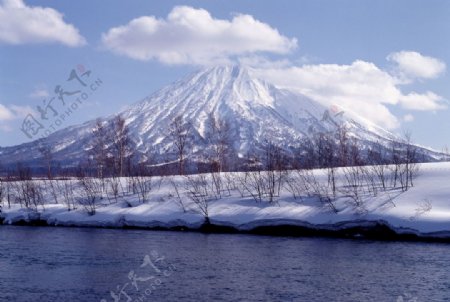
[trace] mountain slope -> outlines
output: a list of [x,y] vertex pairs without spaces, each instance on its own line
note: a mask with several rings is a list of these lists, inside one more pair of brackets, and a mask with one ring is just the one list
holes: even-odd
[[[251,70],[240,66],[218,66],[199,71],[156,92],[142,101],[130,106],[119,114],[124,118],[130,131],[136,158],[149,152],[160,154],[158,161],[176,159],[169,131],[170,125],[176,116],[180,116],[191,125],[191,149],[194,156],[208,148],[208,130],[212,118],[224,120],[228,123],[235,153],[240,157],[244,157],[250,152],[257,152],[268,141],[285,148],[299,147],[302,139],[323,132],[333,131],[340,125],[345,125],[351,135],[363,145],[379,142],[386,146],[393,140],[398,139],[394,135],[374,125],[350,116],[334,108],[330,109],[302,95],[278,88],[266,82],[252,77]],[[52,147],[53,159],[70,166],[87,160],[87,151],[92,145],[92,130],[96,121],[90,121],[80,125],[69,127],[54,133],[40,142]],[[0,159],[4,164],[16,161],[29,162],[36,161],[40,156],[36,142],[0,149]],[[423,149],[427,156],[436,157],[437,153]],[[111,120],[113,116],[104,119]]]

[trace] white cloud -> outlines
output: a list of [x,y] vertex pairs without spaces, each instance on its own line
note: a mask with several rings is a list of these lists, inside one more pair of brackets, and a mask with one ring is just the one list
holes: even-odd
[[421,111],[433,111],[445,109],[447,108],[446,101],[440,96],[432,92],[428,91],[427,93],[421,94],[414,92],[412,92],[406,95],[402,95],[400,98],[400,102],[403,107],[407,109]]
[[37,88],[29,94],[29,97],[35,99],[40,99],[49,97],[50,94],[49,93],[46,89]]
[[412,114],[406,114],[405,116],[404,114],[403,121],[406,122],[413,122],[415,118],[414,117]]
[[287,59],[275,60],[270,60],[264,56],[258,55],[251,55],[249,56],[242,56],[238,58],[239,65],[240,64],[246,66],[256,66],[259,68],[277,68],[288,67],[292,65],[291,61]]
[[102,43],[104,47],[118,54],[124,55],[137,60],[148,60],[155,59],[168,64],[196,64],[200,65],[227,62],[231,56],[244,55],[261,52],[284,54],[289,52],[297,47],[297,40],[288,38],[282,35],[268,24],[261,22],[248,15],[240,14],[236,15],[230,20],[217,19],[212,17],[208,11],[185,6],[178,6],[173,8],[166,19],[158,19],[153,16],[144,16],[131,20],[128,24],[112,28],[102,35]]
[[435,78],[445,72],[446,68],[446,64],[440,60],[435,58],[423,55],[417,52],[411,51],[402,51],[398,52],[395,52],[388,55],[387,60],[393,62],[397,64],[396,68],[397,68],[396,72],[398,72],[399,76],[408,82],[408,79],[421,78],[428,79]]
[[7,132],[13,132],[14,128],[9,125],[4,125],[0,124],[0,131]]
[[395,128],[399,126],[399,122],[395,116],[387,109],[386,104],[396,104],[401,94],[399,90],[395,85],[395,80],[387,73],[381,70],[372,63],[361,61],[356,61],[349,65],[325,64],[297,66],[287,68],[273,69],[261,69],[256,71],[260,76],[279,86],[294,89],[309,97],[318,101],[327,106],[338,105],[352,111],[365,118],[390,129]]
[[6,121],[14,119],[14,115],[12,111],[8,108],[2,104],[0,104],[0,121]]
[[48,7],[28,6],[21,0],[3,0],[0,4],[0,43],[13,44],[13,45],[33,43],[40,43],[57,42],[71,47],[80,46],[86,44],[85,39],[79,34],[78,29],[71,24],[66,23],[63,19],[63,15],[58,11]]
[[11,105],[10,107],[12,111],[13,111],[16,118],[24,118],[26,115],[31,114],[37,114],[35,110],[29,106],[25,106]]
[[6,106],[0,103],[0,131],[9,132],[13,131],[12,123],[13,124],[15,120],[23,119],[29,114],[36,114],[36,112],[29,106],[10,105]]
[[444,98],[432,92],[421,94],[414,92],[406,94],[399,88],[400,84],[397,78],[386,71],[369,62],[358,60],[349,65],[325,64],[264,68],[253,68],[254,72],[259,76],[278,86],[293,89],[311,98],[320,102],[326,106],[337,105],[344,108],[347,112],[351,112],[363,118],[388,129],[396,129],[402,122],[390,111],[389,106],[399,105],[410,110],[430,111],[446,109]]
[[36,112],[29,106],[24,106],[12,105],[6,106],[2,104],[0,104],[0,122],[10,121],[16,119],[23,118],[28,114],[33,114]]

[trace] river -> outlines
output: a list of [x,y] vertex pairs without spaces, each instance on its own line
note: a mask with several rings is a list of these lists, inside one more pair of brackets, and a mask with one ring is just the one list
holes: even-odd
[[375,241],[317,238],[299,238],[228,234],[203,234],[199,233],[137,230],[14,226],[0,226],[0,301],[202,301],[430,301],[450,301],[450,245],[444,244]]

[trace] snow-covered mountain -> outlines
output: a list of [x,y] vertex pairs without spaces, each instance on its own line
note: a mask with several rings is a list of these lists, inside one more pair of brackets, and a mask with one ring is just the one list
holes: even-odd
[[[234,151],[237,156],[243,157],[252,152],[257,152],[268,141],[284,148],[298,147],[301,143],[301,139],[322,132],[334,131],[338,125],[346,125],[350,135],[358,140],[362,146],[379,142],[386,145],[397,137],[389,132],[338,108],[328,108],[315,101],[297,93],[275,87],[269,83],[253,77],[251,69],[235,65],[208,68],[195,73],[164,88],[119,113],[125,119],[130,131],[136,159],[151,151],[164,156],[164,160],[169,160],[173,151],[172,139],[169,134],[169,128],[175,117],[180,116],[191,125],[191,142],[190,149],[193,157],[208,148],[208,131],[212,118],[226,121],[229,125]],[[83,124],[66,128],[52,134],[43,140],[44,144],[52,147],[53,159],[64,164],[72,165],[87,160],[87,151],[92,145],[92,130],[95,124],[95,119]],[[0,149],[0,162],[5,163],[35,161],[41,157],[36,141],[16,146]],[[427,156],[438,156],[435,152],[422,149]],[[110,120],[112,116],[104,119]]]

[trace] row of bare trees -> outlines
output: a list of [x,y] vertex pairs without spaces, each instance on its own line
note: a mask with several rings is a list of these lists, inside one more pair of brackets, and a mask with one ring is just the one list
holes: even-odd
[[[89,154],[97,172],[97,177],[101,178],[113,175],[121,177],[124,176],[130,176],[134,173],[133,170],[138,164],[133,164],[133,153],[130,134],[124,118],[120,116],[116,116],[111,122],[97,120],[92,132],[94,138],[90,147]],[[208,128],[205,134],[204,140],[210,148],[205,154],[203,161],[214,170],[219,171],[227,170],[227,159],[229,158],[231,146],[230,128],[228,123],[215,117],[211,114],[208,120]],[[191,124],[184,119],[182,115],[174,117],[169,127],[167,135],[170,139],[172,143],[172,150],[176,156],[177,160],[177,171],[173,174],[186,175],[186,160],[190,153],[192,145],[193,128]],[[140,163],[149,166],[153,154],[148,154],[148,160]],[[42,153],[44,162],[47,157]],[[140,162],[137,157],[134,162]]]
[[159,176],[156,182],[144,168],[136,169],[137,172],[131,176],[126,178],[120,178],[116,176],[105,177],[101,178],[89,176],[87,171],[82,170],[78,172],[76,177],[53,177],[52,179],[42,178],[32,178],[30,169],[23,166],[18,166],[16,173],[0,178],[0,204],[9,208],[14,204],[18,205],[23,208],[35,211],[40,207],[44,208],[45,204],[65,204],[68,211],[74,210],[80,207],[86,210],[87,214],[94,215],[98,206],[116,203],[122,199],[126,199],[129,205],[132,205],[134,200],[136,204],[148,202],[150,198],[150,194],[154,187],[160,187],[164,178]]
[[[186,183],[189,198],[199,207],[205,209],[204,205],[213,200],[218,200],[235,189],[242,197],[248,196],[259,202],[266,200],[271,203],[276,202],[284,187],[296,198],[316,198],[337,212],[334,202],[338,198],[344,196],[354,201],[355,206],[361,206],[364,194],[371,194],[375,196],[380,192],[398,188],[405,191],[414,185],[414,178],[418,171],[417,148],[412,144],[410,134],[405,135],[403,141],[392,141],[389,147],[376,142],[371,146],[362,148],[357,139],[350,135],[345,125],[338,126],[335,131],[319,132],[302,140],[300,148],[287,150],[280,147],[269,141],[258,147],[259,151],[247,156],[245,165],[239,168],[245,172],[232,177],[222,172],[231,170],[231,161],[233,157],[232,127],[225,121],[212,114],[208,117],[208,125],[202,135],[208,148],[203,152],[204,171],[209,173],[209,178],[204,175],[188,176]],[[108,122],[98,119],[93,130],[93,139],[89,152],[92,166],[78,168],[76,181],[66,181],[56,178],[54,169],[51,147],[44,145],[39,145],[39,151],[46,168],[47,179],[55,179],[43,187],[50,188],[50,194],[55,203],[64,202],[70,211],[81,205],[91,214],[95,213],[96,205],[106,200],[111,203],[128,194],[136,194],[140,203],[148,202],[154,184],[152,178],[154,172],[148,160],[144,162],[134,161],[129,130],[123,117],[118,116]],[[35,208],[43,203],[41,182],[32,181],[31,168],[18,164],[16,170],[0,181],[0,198],[7,198],[8,204],[13,200],[28,208]],[[192,151],[193,126],[181,116],[176,116],[168,129],[177,161],[177,174],[186,175],[186,162]],[[325,182],[311,169],[323,169]],[[126,180],[120,180],[124,176],[128,176]],[[175,192],[180,196],[178,187]],[[13,198],[9,192],[15,192]],[[208,211],[201,210],[206,215]]]
[[[407,163],[396,165],[386,164],[383,168],[379,165],[336,168],[334,175],[334,185],[330,180],[330,169],[303,169],[285,170],[279,167],[280,158],[276,147],[271,147],[265,160],[267,164],[264,168],[245,172],[223,172],[213,171],[202,174],[170,177],[169,182],[172,187],[173,196],[184,212],[193,210],[203,215],[206,223],[209,223],[210,205],[215,201],[232,196],[252,199],[258,203],[266,202],[276,205],[282,193],[290,192],[293,198],[302,202],[319,202],[336,213],[341,211],[342,203],[336,203],[341,198],[345,198],[348,204],[361,212],[365,211],[366,202],[370,196],[376,196],[381,193],[396,194],[409,189],[417,172],[417,166]],[[19,174],[24,178],[0,179],[0,204],[7,202],[9,208],[14,203],[29,209],[36,210],[54,200],[54,204],[65,204],[69,211],[82,207],[89,215],[94,215],[99,206],[113,204],[123,199],[129,207],[151,201],[151,195],[155,188],[160,188],[164,178],[148,176],[147,170],[127,178],[111,177],[106,178],[90,177],[80,173],[77,178],[57,179],[31,179],[25,171]],[[386,202],[393,202],[390,196]],[[180,178],[185,180],[180,186]],[[186,198],[192,205],[187,204]]]
[[[410,164],[403,163],[398,166],[394,165],[387,165],[382,168],[378,166],[353,166],[336,168],[333,176],[335,180],[330,180],[330,169],[296,169],[292,170],[274,169],[265,169],[242,172],[212,172],[205,174],[186,176],[184,191],[189,200],[194,204],[199,213],[204,215],[206,223],[209,223],[209,208],[212,203],[224,197],[232,196],[238,193],[241,198],[250,198],[258,203],[267,202],[271,204],[278,204],[279,198],[283,192],[290,192],[293,198],[301,202],[316,203],[318,202],[335,213],[342,211],[346,206],[350,206],[358,213],[367,213],[367,201],[380,195],[381,203],[395,205],[393,201],[395,196],[409,189],[418,172],[418,166],[414,164],[414,173]],[[182,200],[183,191],[173,182],[177,200],[185,212],[188,207]],[[404,179],[395,181],[397,172]],[[344,204],[337,201],[345,200]]]
[[[382,170],[388,163],[398,167],[406,163],[406,171],[396,170],[395,179],[407,187],[411,186],[414,164],[418,162],[417,148],[412,144],[410,134],[406,134],[402,142],[392,141],[390,147],[384,142],[361,145],[359,140],[350,134],[345,124],[339,125],[332,131],[317,132],[298,141],[295,148],[280,147],[269,141],[260,145],[255,145],[252,151],[245,156],[238,157],[234,145],[235,131],[227,121],[211,113],[201,134],[195,131],[193,125],[180,115],[174,117],[166,133],[173,150],[164,150],[165,154],[161,154],[161,150],[147,153],[138,157],[135,151],[127,124],[123,116],[118,116],[108,121],[98,119],[92,130],[92,139],[88,147],[89,163],[80,169],[88,170],[98,178],[132,176],[137,168],[144,165],[151,174],[177,174],[182,175],[203,172],[243,171],[303,169],[326,168],[333,191],[335,193],[335,171],[339,167],[379,165]],[[56,174],[51,147],[41,143],[39,149],[46,176],[49,180]],[[201,151],[194,148],[193,138],[203,140],[205,148]],[[170,155],[176,158],[176,168],[170,164],[162,164],[162,160],[169,160]],[[155,172],[156,167],[160,167],[159,172]]]

